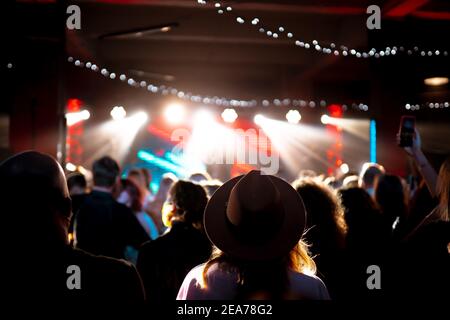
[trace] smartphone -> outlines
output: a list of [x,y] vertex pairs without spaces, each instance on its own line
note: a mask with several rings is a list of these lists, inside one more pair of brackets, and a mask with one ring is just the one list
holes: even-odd
[[413,143],[413,139],[415,131],[415,127],[416,119],[414,116],[402,116],[400,124],[399,135],[400,135],[400,139],[399,146],[402,147],[412,147]]

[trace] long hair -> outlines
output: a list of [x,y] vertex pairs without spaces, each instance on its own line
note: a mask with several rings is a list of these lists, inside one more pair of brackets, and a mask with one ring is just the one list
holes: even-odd
[[449,221],[449,215],[450,208],[449,210],[450,202],[450,157],[448,157],[441,166],[439,173],[437,187],[437,193],[439,196],[440,200],[439,204],[439,208],[438,208],[441,219],[445,221]]
[[340,200],[334,191],[327,185],[314,179],[301,179],[294,182],[294,187],[303,199],[307,214],[307,226],[309,229],[305,235],[306,240],[311,244],[311,250],[313,254],[318,254],[322,255],[327,252],[333,252],[344,248],[347,228],[344,216],[344,211]]
[[180,180],[173,184],[168,193],[170,201],[175,205],[174,219],[180,220],[192,225],[203,232],[203,218],[204,212],[208,199],[205,189],[200,185],[187,181]]
[[265,299],[289,299],[289,269],[293,271],[310,275],[314,275],[316,271],[316,266],[313,260],[309,255],[307,245],[301,240],[290,252],[287,256],[281,258],[268,261],[246,261],[233,258],[216,248],[215,248],[209,261],[205,264],[200,283],[202,288],[208,288],[208,279],[207,274],[209,269],[215,264],[223,271],[232,273],[237,275],[237,284],[238,286],[236,300]]
[[347,249],[354,252],[357,251],[358,258],[368,257],[372,257],[376,254],[381,254],[385,247],[389,242],[391,236],[391,232],[389,225],[385,224],[380,211],[372,197],[362,188],[359,187],[343,188],[338,191],[342,204],[345,209],[345,218],[348,229],[346,240]]

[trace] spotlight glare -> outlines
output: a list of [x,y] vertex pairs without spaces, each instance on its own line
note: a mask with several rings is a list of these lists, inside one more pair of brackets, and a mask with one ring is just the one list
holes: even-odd
[[262,115],[260,114],[256,114],[258,115],[255,115],[254,120],[255,124],[260,125],[261,125],[261,124],[265,119],[266,118]]
[[82,120],[86,120],[90,118],[90,112],[88,110],[85,110],[81,111],[81,114]]
[[324,115],[321,116],[321,120],[322,124],[329,124],[330,118],[329,116],[324,114]]
[[228,123],[232,123],[235,122],[238,117],[238,115],[234,108],[228,108],[224,110],[221,115],[223,120]]
[[71,126],[79,122],[86,120],[90,118],[90,112],[87,110],[83,110],[79,112],[67,113],[66,116],[66,122],[68,126]]
[[148,117],[149,118],[146,112],[142,111],[140,112],[139,112],[135,115],[137,119],[138,124],[141,125],[148,121]]
[[349,172],[349,168],[348,164],[344,163],[340,166],[340,169],[343,174],[347,174]]
[[116,106],[111,110],[110,114],[114,121],[119,121],[125,118],[126,116],[126,110],[121,106]]
[[214,117],[209,111],[205,110],[199,110],[195,115],[194,120],[196,125],[202,125],[214,123]]
[[299,111],[297,110],[289,110],[286,115],[286,118],[289,123],[293,124],[297,124],[299,123],[301,119],[301,115]]
[[69,163],[66,163],[65,167],[67,171],[73,172],[76,171],[77,167],[72,163],[68,162]]
[[173,103],[169,105],[168,105],[164,113],[165,118],[168,123],[173,125],[177,125],[183,122],[183,121],[185,117],[185,109],[183,105],[177,103]]

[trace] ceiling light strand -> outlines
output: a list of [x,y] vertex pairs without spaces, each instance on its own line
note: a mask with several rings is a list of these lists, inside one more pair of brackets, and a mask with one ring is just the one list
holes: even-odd
[[[429,48],[420,48],[416,46],[410,48],[403,46],[387,46],[384,48],[374,48],[363,50],[356,48],[351,48],[345,45],[337,45],[333,42],[331,43],[312,40],[310,45],[309,41],[295,37],[293,33],[283,26],[274,27],[272,28],[264,25],[260,17],[253,17],[249,19],[241,15],[236,15],[235,10],[230,4],[226,8],[230,8],[226,13],[235,16],[235,21],[242,25],[249,24],[253,27],[257,26],[257,30],[261,33],[265,33],[270,39],[282,39],[286,38],[296,46],[306,50],[313,48],[313,51],[328,55],[332,54],[336,56],[353,57],[359,59],[363,59],[372,58],[376,59],[386,57],[401,55],[424,57],[448,56],[448,51]],[[213,2],[216,8],[221,7],[221,2]],[[207,5],[207,1],[198,0],[198,4]],[[224,10],[220,10],[219,14],[224,14]]]
[[[167,96],[172,96],[185,101],[207,105],[213,105],[225,108],[233,107],[240,108],[263,107],[309,108],[313,109],[317,107],[325,108],[328,104],[325,99],[320,99],[312,100],[296,98],[255,99],[247,100],[232,98],[213,96],[205,96],[178,89],[170,86],[153,84],[146,81],[134,79],[123,73],[114,72],[108,68],[104,67],[101,68],[96,66],[96,69],[102,69],[101,75],[112,80],[119,79],[120,82],[125,83],[132,87],[144,89],[153,94],[159,94]],[[344,111],[351,109],[358,111],[368,112],[369,108],[367,104],[354,102],[349,104],[342,104]],[[85,63],[78,59],[72,57],[68,57],[67,61],[75,66],[87,70],[96,71],[91,68],[84,68]],[[119,77],[115,76],[119,73]]]

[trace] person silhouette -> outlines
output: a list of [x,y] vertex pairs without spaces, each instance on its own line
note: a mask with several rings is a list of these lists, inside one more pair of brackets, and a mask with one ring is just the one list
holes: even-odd
[[71,201],[65,177],[62,168],[55,159],[48,155],[34,151],[28,151],[13,156],[0,164],[0,202],[2,206],[2,233],[1,250],[6,262],[2,263],[3,277],[1,290],[3,297],[13,302],[42,302],[46,303],[58,301],[72,304],[81,302],[98,303],[137,304],[144,301],[144,294],[140,278],[135,268],[128,263],[111,258],[95,256],[71,247],[68,243],[68,230],[71,214]]

